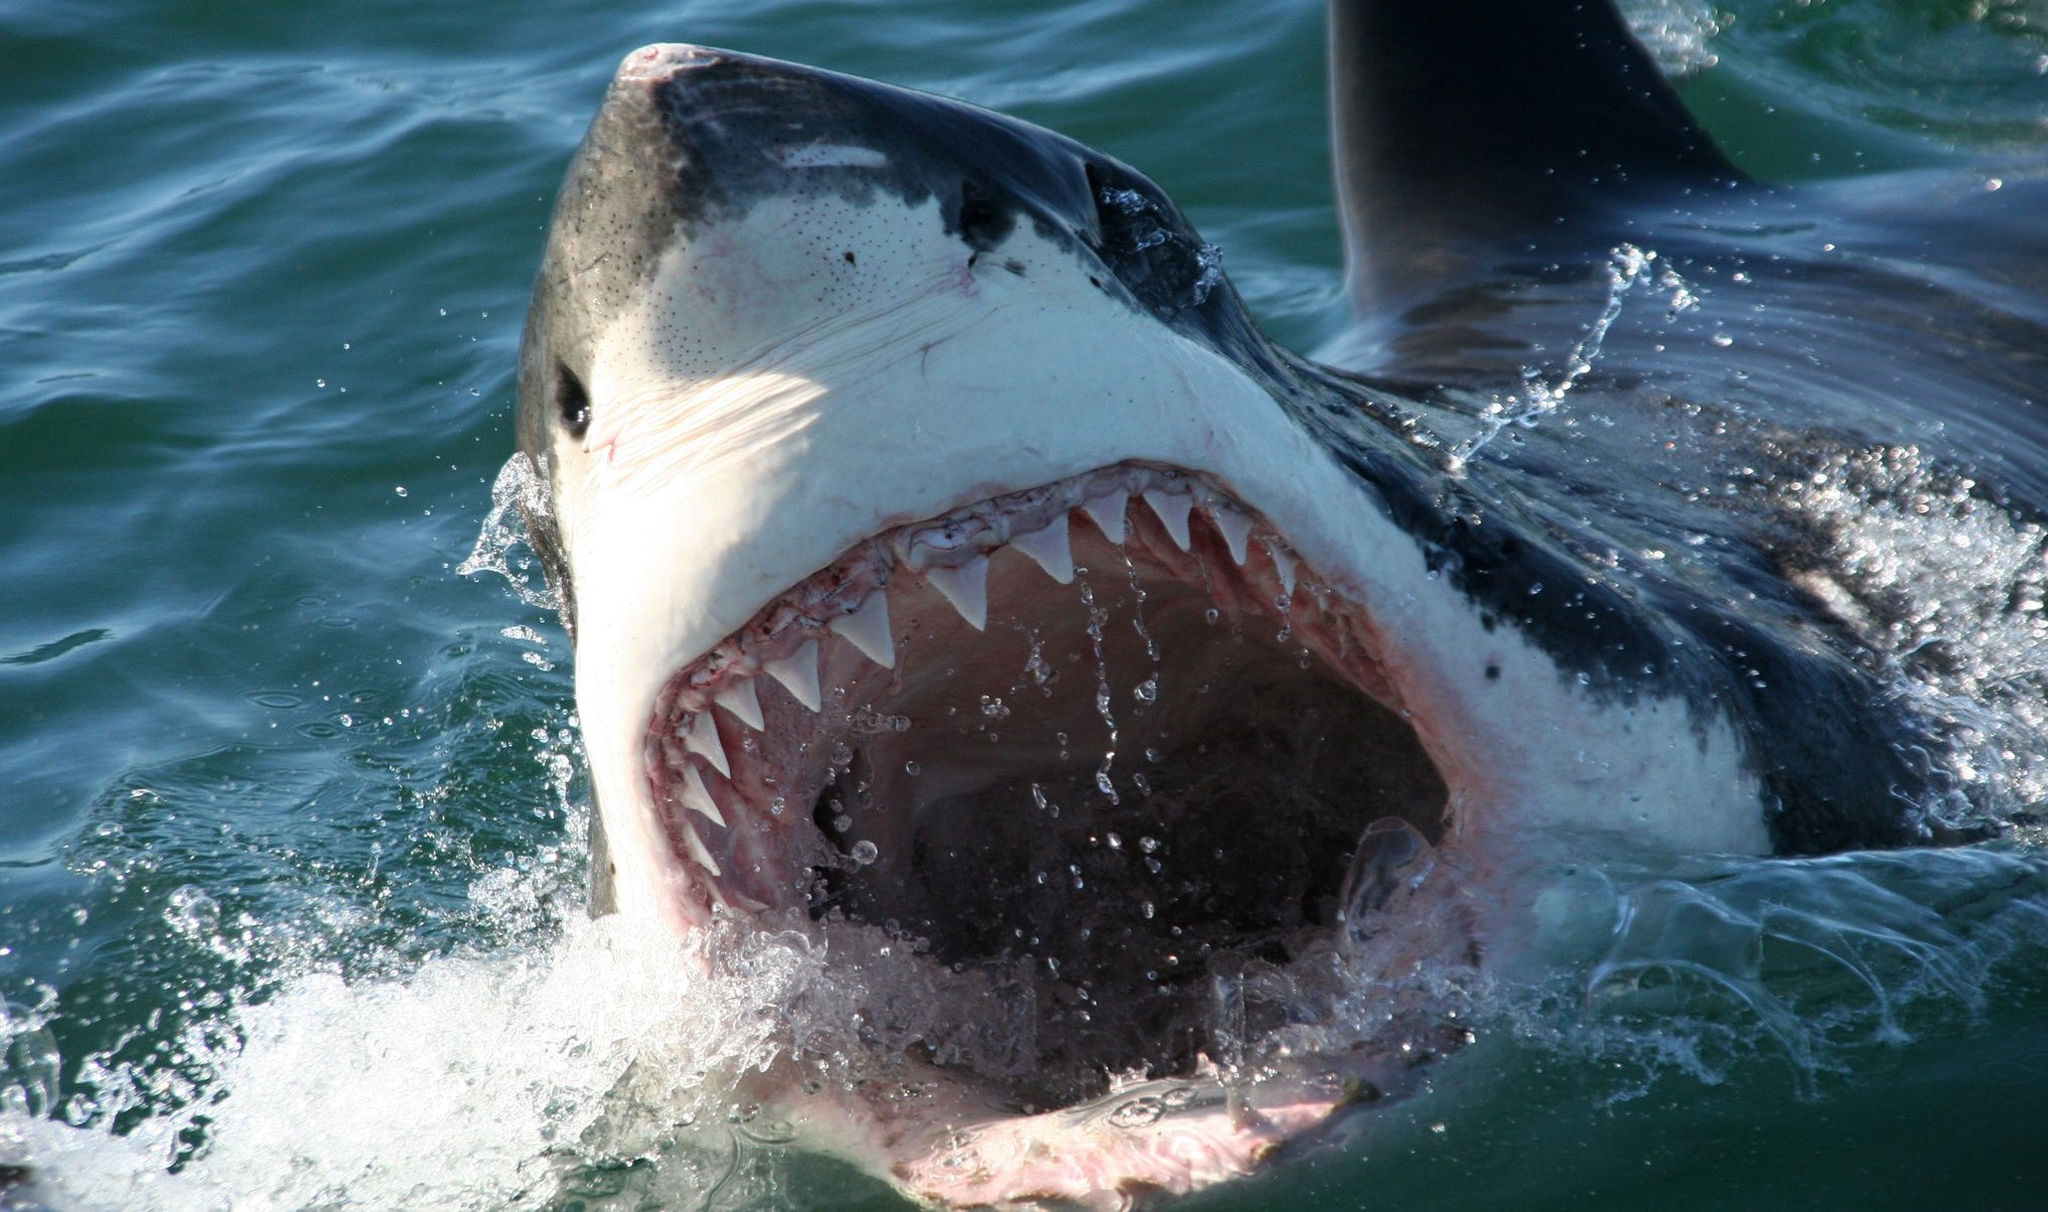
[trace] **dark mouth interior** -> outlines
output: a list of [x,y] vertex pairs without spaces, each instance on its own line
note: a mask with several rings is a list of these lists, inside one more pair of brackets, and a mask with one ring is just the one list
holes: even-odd
[[[979,1072],[1013,1110],[1039,1110],[1101,1095],[1113,1074],[1184,1075],[1222,1054],[1216,977],[1258,962],[1282,966],[1332,933],[1347,870],[1368,824],[1400,817],[1434,844],[1444,829],[1445,784],[1406,721],[1359,685],[1376,679],[1341,600],[1306,582],[1290,593],[1257,554],[1241,565],[1199,509],[1184,552],[1158,518],[1134,498],[1120,545],[1072,512],[1073,583],[1061,585],[1014,548],[990,553],[987,628],[977,631],[922,577],[899,571],[887,588],[896,649],[893,671],[828,649],[823,713],[778,712],[768,692],[768,735],[809,720],[802,753],[823,756],[808,829],[793,847],[803,912],[828,930],[842,921],[882,927],[956,972],[980,974],[1005,1020],[1028,1019],[1030,1062],[1000,1074]],[[930,1044],[925,1059],[975,1069],[973,1059]]]

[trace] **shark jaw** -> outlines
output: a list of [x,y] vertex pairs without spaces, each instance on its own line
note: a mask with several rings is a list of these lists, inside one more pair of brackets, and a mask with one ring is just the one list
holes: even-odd
[[[927,1035],[895,1048],[925,1076],[908,1099],[867,1089],[803,1100],[792,1076],[775,1087],[819,1130],[921,1197],[962,1206],[1052,1198],[1116,1206],[1142,1190],[1185,1191],[1240,1172],[1343,1107],[1398,1091],[1414,1060],[1457,1042],[1425,1008],[1346,1033],[1340,993],[1427,961],[1469,965],[1483,953],[1449,858],[1526,827],[1607,828],[1690,850],[1766,850],[1756,785],[1728,728],[1681,699],[1595,697],[1517,630],[1452,586],[1309,419],[1356,403],[1322,391],[1252,331],[1212,254],[1150,182],[1076,144],[979,110],[802,68],[692,47],[651,47],[629,56],[564,186],[521,357],[522,443],[549,483],[551,505],[531,520],[574,629],[578,702],[605,847],[595,877],[600,904],[692,934],[723,918],[849,944],[880,934],[909,951],[975,1034],[1025,1040],[1021,1054]],[[1261,980],[1287,990],[1255,1013],[1242,991]]]
[[[1238,1175],[1342,1109],[1407,1089],[1420,1062],[1461,1042],[1455,1023],[1420,1012],[1324,1052],[1321,1031],[1281,1020],[1336,999],[1372,960],[1356,944],[1390,924],[1386,900],[1428,874],[1446,825],[1446,785],[1405,719],[1370,623],[1264,519],[1197,473],[1124,463],[876,534],[797,585],[663,684],[643,740],[642,762],[665,851],[659,864],[673,914],[692,931],[729,919],[802,932],[855,958],[897,947],[931,970],[899,989],[900,970],[874,973],[877,1002],[913,989],[946,1002],[966,1026],[920,1035],[882,1068],[909,1078],[792,1102],[778,1076],[763,1091],[811,1130],[920,1196],[955,1207],[1051,1200],[1116,1208],[1143,1191],[1184,1192]],[[1477,947],[1441,872],[1431,892],[1449,908],[1424,951],[1454,966],[1471,963]]]

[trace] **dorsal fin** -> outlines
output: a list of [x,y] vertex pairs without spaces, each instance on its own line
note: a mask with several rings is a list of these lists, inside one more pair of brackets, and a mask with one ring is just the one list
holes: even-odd
[[1609,0],[1331,0],[1329,11],[1334,162],[1345,231],[1349,290],[1356,306],[1378,310],[1410,302],[1489,247],[1524,249],[1598,212],[1604,201],[1727,185],[1741,177],[1692,119]]

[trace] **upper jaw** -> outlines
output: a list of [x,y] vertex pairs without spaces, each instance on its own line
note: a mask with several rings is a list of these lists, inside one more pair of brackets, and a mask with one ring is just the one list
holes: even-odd
[[[1317,695],[1360,696],[1392,713],[1402,710],[1369,618],[1329,586],[1269,521],[1202,476],[1147,464],[1124,464],[984,502],[866,539],[768,604],[713,648],[678,667],[659,693],[648,725],[645,758],[654,810],[665,822],[678,863],[673,882],[688,917],[699,923],[718,905],[746,912],[804,910],[820,867],[906,864],[920,807],[1027,780],[1040,803],[1094,764],[1092,793],[1116,802],[1116,784],[1132,778],[1149,793],[1143,769],[1160,758],[1115,757],[1202,735],[1231,694],[1264,693],[1315,664],[1330,686]],[[1442,787],[1418,750],[1382,781],[1407,795],[1397,807],[1441,832]],[[1123,653],[1121,606],[1144,643],[1144,661]],[[881,823],[855,808],[887,802],[899,810]],[[813,815],[840,853],[823,853],[811,828]],[[1096,682],[1090,704],[1062,679]],[[1350,714],[1323,719],[1319,730],[1341,728]],[[1000,747],[960,744],[1008,735]],[[1027,715],[1012,726],[1006,697]]]

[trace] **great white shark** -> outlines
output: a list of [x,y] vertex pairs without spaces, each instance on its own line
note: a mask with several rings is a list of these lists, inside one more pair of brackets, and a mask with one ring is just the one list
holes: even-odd
[[1800,854],[1982,837],[2015,805],[1963,752],[1955,717],[1915,690],[1894,626],[1904,608],[1803,504],[1821,484],[1930,488],[2023,527],[2044,494],[2041,191],[1914,180],[1880,189],[1776,189],[1750,181],[1718,152],[1608,4],[1333,2],[1331,119],[1355,327],[1313,362],[1262,336],[1209,246],[1161,190],[1132,167],[1057,134],[957,101],[726,50],[657,44],[626,57],[562,184],[520,354],[518,440],[540,488],[523,503],[570,635],[593,795],[593,907],[698,933],[717,923],[899,940],[995,1029],[1033,1034],[1024,1071],[932,1035],[915,1041],[916,1080],[819,1099],[847,1149],[921,1199],[960,1206],[1060,1200],[1107,1207],[1236,1175],[1346,1106],[1380,1098],[1458,1032],[1424,1014],[1332,1046],[1329,1024],[1232,1021],[1226,994],[1251,966],[1379,963],[1386,930],[1451,963],[1485,963],[1492,938],[1452,891],[1417,899],[1440,857],[1468,888],[1530,838],[1612,836],[1661,851]]

